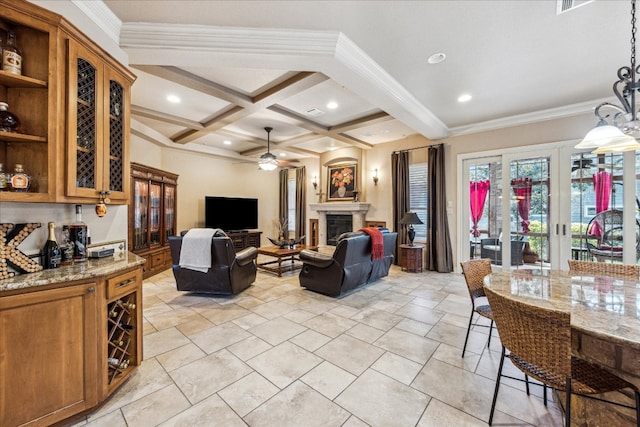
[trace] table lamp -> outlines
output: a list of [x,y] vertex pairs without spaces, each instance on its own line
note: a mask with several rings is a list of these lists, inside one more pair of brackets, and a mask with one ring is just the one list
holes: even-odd
[[417,215],[416,213],[412,212],[407,212],[404,216],[399,223],[404,225],[408,225],[407,232],[409,240],[411,246],[413,246],[413,241],[415,237],[415,231],[413,225],[416,224],[424,224]]

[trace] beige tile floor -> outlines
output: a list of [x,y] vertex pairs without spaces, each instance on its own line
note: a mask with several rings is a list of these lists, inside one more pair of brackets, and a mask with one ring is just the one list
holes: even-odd
[[[144,362],[128,381],[98,410],[76,425],[119,427],[166,426],[399,426],[483,426],[488,418],[501,347],[495,330],[490,349],[486,347],[488,328],[475,328],[471,333],[465,358],[460,358],[471,303],[461,274],[407,273],[393,266],[390,275],[343,298],[331,298],[300,288],[296,273],[279,278],[260,271],[253,286],[235,297],[220,297],[177,292],[171,270],[144,281]],[[552,401],[545,409],[538,386],[532,388],[532,396],[527,396],[521,383],[505,379],[500,392],[493,425],[525,425],[548,426],[562,425],[563,418]],[[520,377],[519,372],[509,365],[511,375]]]

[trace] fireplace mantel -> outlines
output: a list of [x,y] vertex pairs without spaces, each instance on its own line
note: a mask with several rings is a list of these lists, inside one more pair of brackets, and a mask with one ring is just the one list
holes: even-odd
[[357,230],[364,227],[365,223],[365,216],[369,209],[370,205],[369,203],[356,202],[329,202],[325,203],[321,203],[309,204],[312,211],[317,211],[319,216],[318,227],[318,242],[320,246],[327,246],[327,214],[351,214],[352,216],[353,229]]

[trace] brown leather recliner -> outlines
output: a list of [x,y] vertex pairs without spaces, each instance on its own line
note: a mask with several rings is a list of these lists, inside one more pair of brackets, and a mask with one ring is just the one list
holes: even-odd
[[301,251],[300,256],[303,266],[299,276],[300,285],[310,290],[332,296],[339,296],[368,283],[372,282],[388,274],[392,262],[397,233],[382,230],[384,246],[384,258],[371,261],[371,238],[363,232],[355,232],[345,233],[339,237],[333,255],[328,255],[308,250]]
[[236,253],[231,239],[225,235],[213,237],[211,244],[211,267],[206,273],[180,267],[179,263],[182,240],[182,236],[173,236],[169,237],[172,260],[172,268],[178,290],[183,291],[229,295],[238,293],[249,287],[256,279],[256,259],[258,254],[256,247],[250,247]]

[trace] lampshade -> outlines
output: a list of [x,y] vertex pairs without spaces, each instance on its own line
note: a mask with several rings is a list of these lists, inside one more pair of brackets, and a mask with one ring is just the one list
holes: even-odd
[[633,137],[629,135],[625,135],[618,127],[612,125],[600,124],[589,131],[581,142],[574,147],[577,149],[589,149],[593,148],[598,149],[620,145],[624,145],[627,146],[634,143],[638,144]]
[[618,152],[633,151],[640,150],[640,144],[633,138],[631,138],[631,141],[621,143],[602,146],[592,151],[593,154],[616,153]]
[[278,160],[274,155],[270,153],[270,132],[274,129],[271,127],[265,127],[264,129],[267,133],[267,152],[260,156],[258,163],[260,169],[268,171],[275,170],[278,166]]
[[269,171],[273,170],[278,167],[278,161],[276,157],[272,154],[268,152],[262,155],[261,154],[258,164],[259,164],[259,168],[263,170]]
[[406,212],[404,216],[400,221],[399,223],[401,224],[408,225],[419,224],[423,224],[423,223],[420,219],[415,212]]

